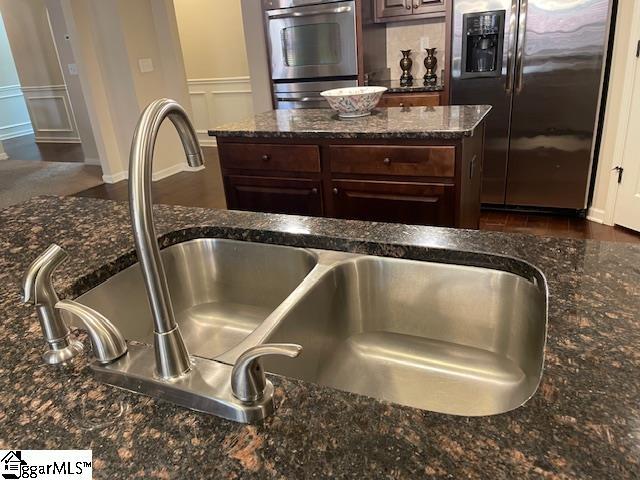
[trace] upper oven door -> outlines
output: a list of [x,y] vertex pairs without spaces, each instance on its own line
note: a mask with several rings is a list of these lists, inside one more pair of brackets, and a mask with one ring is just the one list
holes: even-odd
[[273,10],[266,11],[268,30],[272,75],[274,80],[343,76],[357,76],[357,62],[355,0]]

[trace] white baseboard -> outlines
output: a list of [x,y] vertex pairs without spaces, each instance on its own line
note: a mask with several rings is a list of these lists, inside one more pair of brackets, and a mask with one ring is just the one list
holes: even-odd
[[605,218],[605,214],[604,210],[591,207],[588,209],[587,216],[587,220],[598,223],[603,224]]
[[3,153],[0,153],[0,161],[9,159],[8,153],[7,155],[5,152],[1,152]]
[[88,165],[95,165],[99,166],[101,165],[100,160],[99,158],[91,158],[85,157],[84,163]]
[[211,137],[207,139],[203,139],[201,138],[200,137],[199,142],[202,147],[217,147],[217,142],[215,138],[216,137]]
[[102,178],[105,183],[112,184],[125,180],[128,178],[128,172],[126,171],[121,171],[111,175],[103,174]]
[[[186,163],[182,164],[177,164],[167,168],[152,173],[152,181],[158,181],[184,171],[198,171],[204,169],[204,166],[196,167],[190,167]],[[103,175],[102,177],[104,182],[110,184],[119,182],[128,179],[128,171],[123,171],[110,175]]]

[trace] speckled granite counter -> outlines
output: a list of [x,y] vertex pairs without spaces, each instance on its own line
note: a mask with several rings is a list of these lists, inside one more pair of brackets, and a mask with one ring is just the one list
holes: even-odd
[[135,260],[127,204],[88,199],[43,197],[0,211],[0,336],[3,340],[0,370],[0,448],[93,448],[95,478],[454,478],[503,479],[542,478],[615,479],[640,477],[640,246],[481,232],[162,206],[156,208],[158,229],[163,246],[199,236],[212,236],[426,259],[442,254],[442,248],[486,251],[517,256],[538,265],[548,277],[550,289],[549,333],[544,377],[537,393],[524,407],[500,416],[474,418],[454,417],[399,406],[276,376],[278,412],[259,427],[236,424],[96,383],[84,357],[64,370],[42,365],[39,327],[32,307],[19,302],[19,281],[28,264],[54,240],[68,251],[71,259],[56,272],[56,285],[62,297],[75,297]]
[[433,85],[424,85],[422,78],[416,78],[411,85],[401,85],[400,80],[373,80],[369,82],[369,85],[374,86],[382,86],[388,88],[387,93],[419,93],[440,92],[444,90],[444,86],[440,83]]
[[472,135],[475,129],[490,111],[490,106],[479,105],[475,106],[455,106],[396,108],[377,108],[370,116],[352,119],[341,119],[331,109],[276,110],[259,114],[247,120],[223,125],[208,131],[209,135],[219,137],[266,138],[301,138],[314,139],[319,138],[342,139],[409,139],[413,140],[454,139]]

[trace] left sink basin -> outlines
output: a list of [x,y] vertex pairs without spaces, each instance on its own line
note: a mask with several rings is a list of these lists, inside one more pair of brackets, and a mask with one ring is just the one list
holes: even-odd
[[[168,247],[160,252],[168,280],[170,293],[177,321],[190,353],[207,358],[214,358],[236,345],[246,337],[271,314],[274,309],[297,287],[318,262],[315,254],[307,250],[297,248],[220,239],[198,239]],[[126,339],[153,344],[153,323],[139,264],[135,264],[112,277],[77,299],[81,303],[95,309],[111,320],[120,330]]]

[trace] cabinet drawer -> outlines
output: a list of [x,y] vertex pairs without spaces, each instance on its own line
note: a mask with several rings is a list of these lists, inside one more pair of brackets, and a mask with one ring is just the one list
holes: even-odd
[[320,162],[319,147],[315,145],[290,145],[268,144],[244,144],[240,143],[230,144],[222,144],[219,147],[220,158],[222,167],[226,169],[259,170],[264,170],[290,172],[300,172],[315,173],[320,172]]
[[440,97],[440,93],[416,93],[412,94],[384,94],[378,106],[383,107],[411,107],[434,106],[438,106],[441,104]]
[[336,180],[331,183],[332,190],[334,215],[339,218],[411,224],[446,226],[453,226],[455,222],[455,186],[446,184],[427,184],[399,182],[358,181],[348,180]]
[[335,145],[329,147],[331,167],[332,173],[376,175],[422,176],[433,177],[453,177],[455,173],[455,146],[436,146],[432,147],[410,146],[387,146]]
[[321,182],[304,179],[277,178],[244,176],[226,176],[224,179],[227,198],[228,208],[240,210],[315,216],[319,216],[323,214]]

